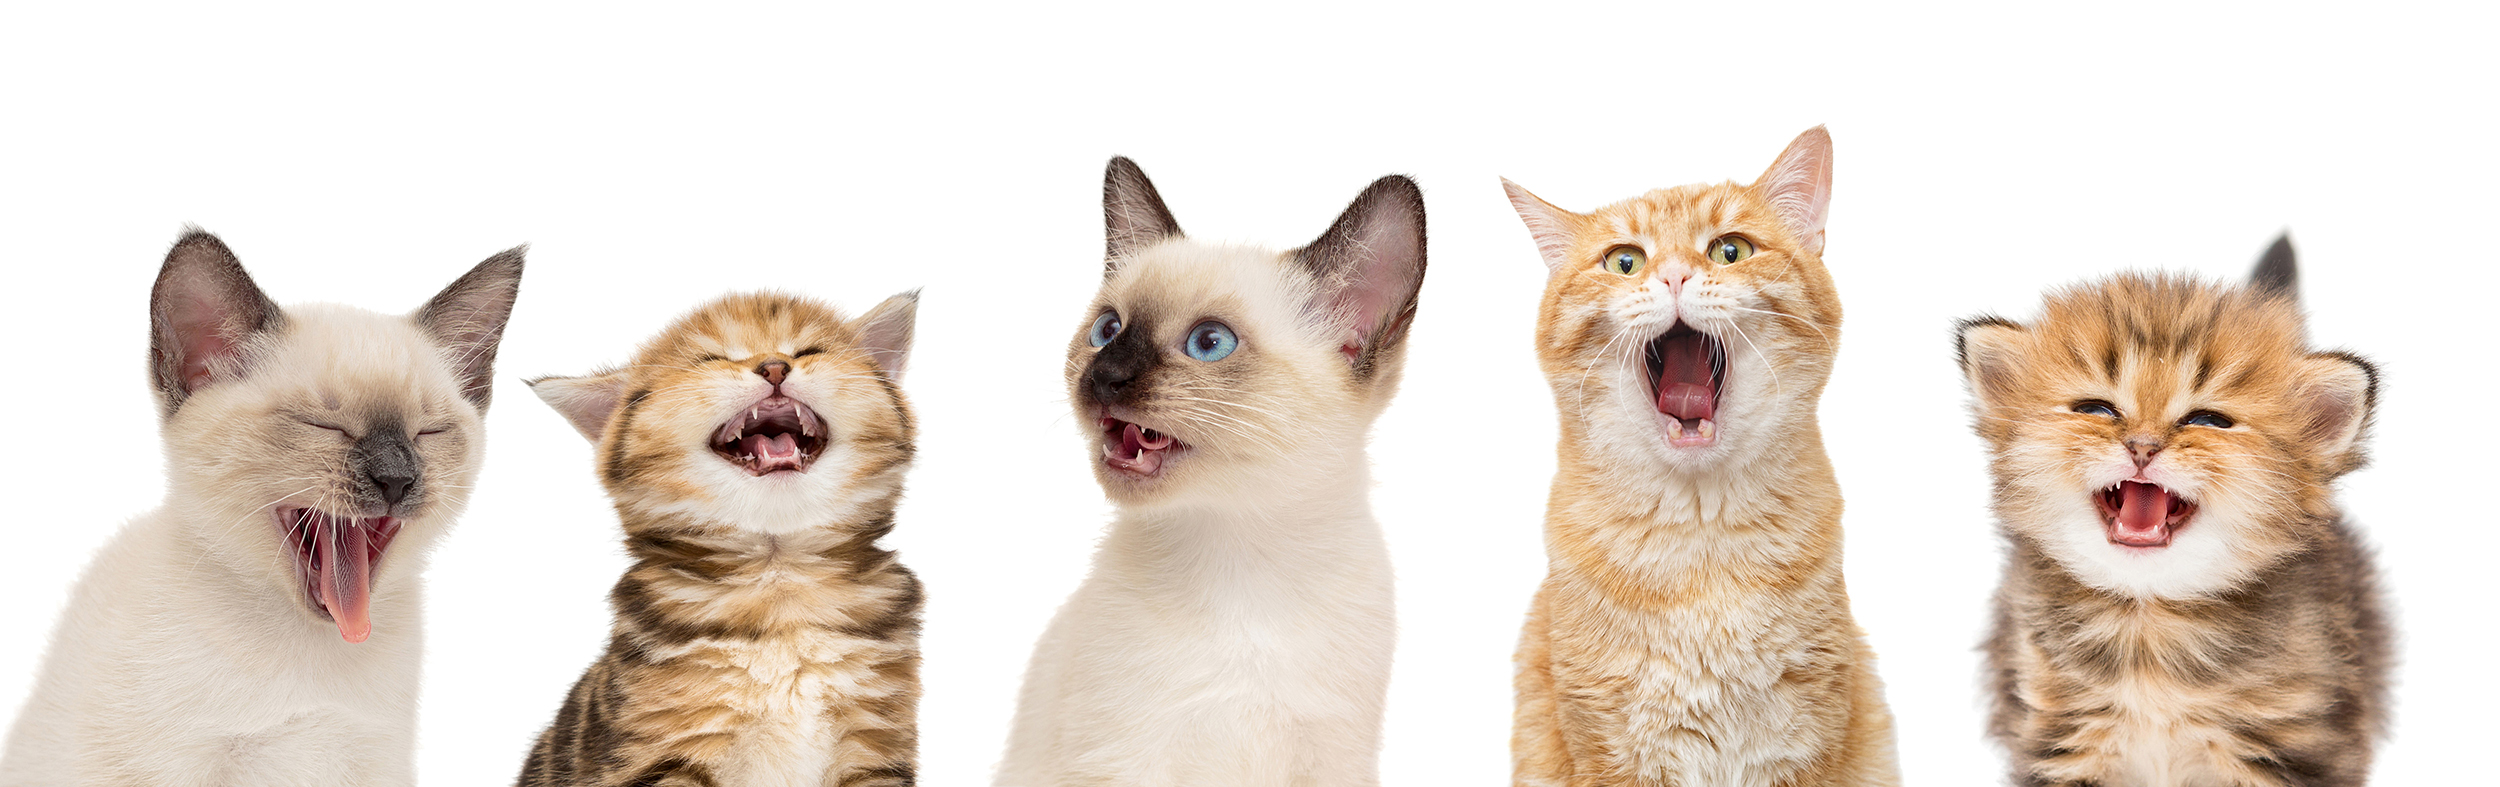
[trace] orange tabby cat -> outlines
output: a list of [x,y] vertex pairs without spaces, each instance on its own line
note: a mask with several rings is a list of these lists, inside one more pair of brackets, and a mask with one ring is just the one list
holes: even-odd
[[1869,651],[1851,617],[1842,571],[1841,496],[1819,438],[1815,407],[1837,348],[1840,306],[1821,257],[1831,181],[1830,137],[1819,126],[1800,135],[1755,184],[1688,185],[1654,192],[1582,215],[1554,207],[1507,180],[1504,185],[1550,268],[1538,326],[1539,356],[1562,413],[1558,463],[1546,523],[1550,571],[1529,612],[1518,655],[1513,777],[1518,785],[1889,785],[1898,783],[1891,723]]

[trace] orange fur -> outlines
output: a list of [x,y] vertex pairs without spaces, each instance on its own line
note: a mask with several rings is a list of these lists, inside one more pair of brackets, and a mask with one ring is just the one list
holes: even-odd
[[[1514,782],[1521,785],[1849,785],[1897,783],[1890,719],[1869,653],[1850,615],[1842,572],[1839,490],[1821,445],[1813,411],[1837,347],[1841,308],[1820,256],[1829,184],[1829,139],[1820,128],[1806,132],[1756,184],[1696,185],[1660,190],[1583,215],[1561,210],[1506,182],[1552,271],[1537,325],[1540,360],[1561,410],[1561,436],[1546,525],[1550,572],[1529,613],[1518,654]],[[1708,445],[1674,445],[1642,350],[1677,321],[1723,342],[1726,369]],[[1644,250],[1649,267],[1629,276],[1601,265],[1609,250],[1628,245]],[[1731,234],[1750,241],[1753,255],[1728,265],[1709,260],[1704,251]]]

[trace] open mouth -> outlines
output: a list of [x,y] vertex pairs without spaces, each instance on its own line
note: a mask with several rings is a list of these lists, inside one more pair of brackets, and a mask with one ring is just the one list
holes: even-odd
[[1644,364],[1653,384],[1654,406],[1665,417],[1663,426],[1671,446],[1707,446],[1715,442],[1717,425],[1714,420],[1725,375],[1727,358],[1723,345],[1717,338],[1694,329],[1680,321],[1663,334],[1647,344]]
[[755,476],[763,476],[778,472],[805,472],[821,454],[829,432],[829,424],[799,400],[775,393],[732,416],[715,431],[712,448],[721,458]]
[[308,603],[325,618],[334,622],[346,642],[357,643],[367,640],[372,629],[369,608],[372,570],[402,527],[402,521],[394,517],[357,518],[337,516],[309,507],[287,507],[277,512],[279,526],[292,554]]
[[2155,483],[2127,480],[2102,489],[2094,497],[2110,543],[2128,547],[2157,548],[2168,546],[2177,532],[2198,509],[2194,503]]
[[1104,415],[1097,420],[1104,433],[1104,463],[1113,469],[1135,478],[1152,478],[1158,476],[1170,455],[1188,447],[1175,437],[1135,423]]

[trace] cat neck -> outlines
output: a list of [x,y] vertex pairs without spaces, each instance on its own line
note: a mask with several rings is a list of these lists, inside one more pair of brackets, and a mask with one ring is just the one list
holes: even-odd
[[1722,531],[1732,528],[1762,528],[1829,517],[1836,522],[1840,493],[1828,458],[1810,424],[1799,433],[1761,450],[1733,457],[1721,464],[1704,468],[1683,468],[1606,456],[1567,431],[1561,441],[1553,492],[1555,505],[1581,516],[1639,527],[1675,527]]
[[849,516],[808,527],[766,531],[684,514],[651,514],[619,508],[626,525],[628,554],[638,565],[701,566],[700,574],[717,574],[735,567],[762,568],[778,563],[835,559],[851,562],[868,553],[883,553],[873,545],[893,528],[893,500],[887,499],[851,512]]
[[[1329,550],[1381,539],[1369,505],[1370,480],[1367,457],[1357,449],[1346,460],[1306,463],[1268,473],[1249,473],[1219,489],[1198,491],[1187,499],[1118,508],[1111,533],[1112,540],[1156,545],[1150,552],[1169,553],[1156,560],[1229,559],[1295,559],[1314,550]],[[1204,548],[1223,543],[1238,543],[1242,548]]]

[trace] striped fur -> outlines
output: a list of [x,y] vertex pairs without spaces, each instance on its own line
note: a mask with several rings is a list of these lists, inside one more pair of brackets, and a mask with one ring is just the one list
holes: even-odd
[[[1532,604],[1517,653],[1514,784],[1544,787],[1611,785],[1885,785],[1898,783],[1890,718],[1868,649],[1851,617],[1842,569],[1841,496],[1819,438],[1814,409],[1837,348],[1841,308],[1820,256],[1830,181],[1830,138],[1819,127],[1802,134],[1758,182],[1663,189],[1583,215],[1559,209],[1504,181],[1551,271],[1537,326],[1540,359],[1560,407],[1561,438],[1546,524],[1549,574]],[[1676,441],[1695,432],[1662,410],[1643,352],[1680,324],[1723,341],[1725,372],[1707,444]],[[1704,258],[1705,250],[1731,234],[1750,240],[1754,255],[1727,265]],[[1628,245],[1644,250],[1648,266],[1629,275],[1605,266],[1611,250]]]
[[[889,532],[913,449],[913,417],[897,385],[917,296],[900,295],[853,321],[812,300],[772,294],[734,295],[700,308],[645,346],[628,366],[589,377],[535,379],[533,389],[597,441],[598,469],[622,521],[632,565],[610,593],[616,624],[606,652],[581,678],[531,753],[519,785],[706,785],[839,787],[914,784],[921,592],[917,579],[875,542]],[[777,391],[819,412],[830,432],[820,456],[802,471],[755,476],[712,450],[714,433],[774,387],[762,371],[775,361],[789,365]]]
[[[2390,646],[2367,555],[2335,504],[2333,482],[2363,463],[2361,443],[2375,396],[2375,370],[2355,356],[2310,350],[2298,306],[2289,245],[2278,242],[2246,288],[2175,276],[2130,274],[2053,292],[2040,319],[2025,324],[1987,317],[1964,323],[1959,348],[1975,394],[1975,427],[1989,447],[1997,514],[2012,547],[1986,652],[1994,698],[1991,731],[2010,751],[2013,783],[2024,785],[2358,785],[2366,782],[2373,740],[2384,725]],[[2197,506],[2162,547],[2121,545],[2092,497],[2130,476],[2150,479]],[[2221,413],[2231,426],[2185,422],[2198,412]]]

